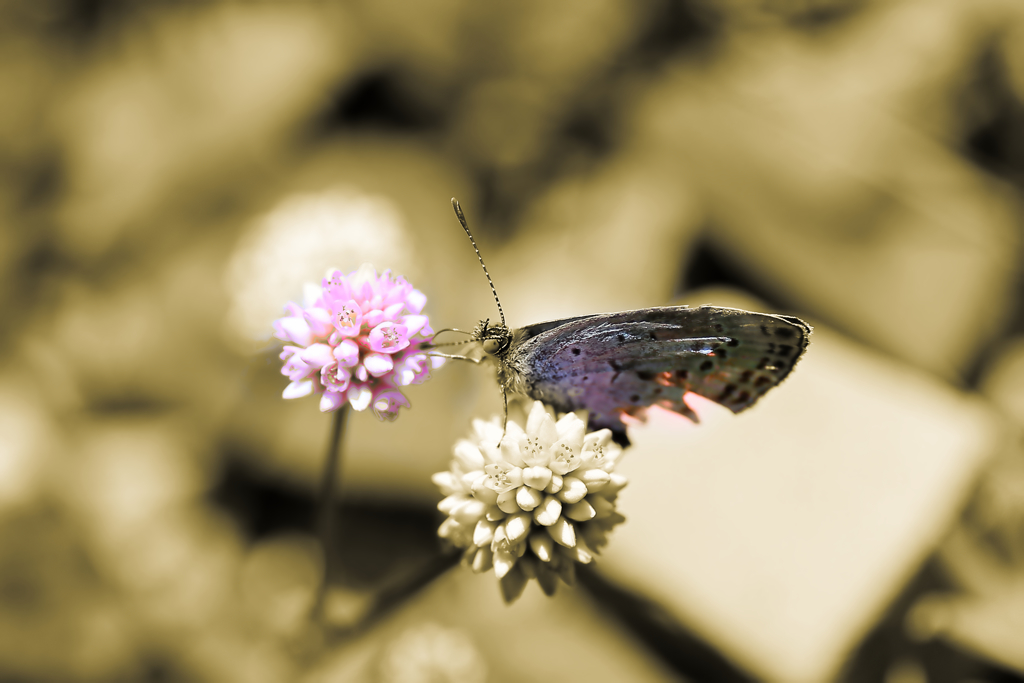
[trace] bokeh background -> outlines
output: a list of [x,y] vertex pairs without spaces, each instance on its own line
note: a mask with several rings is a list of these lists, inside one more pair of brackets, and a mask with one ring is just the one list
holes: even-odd
[[[592,680],[992,682],[1021,680],[1024,670],[1024,310],[1020,267],[1024,170],[1024,5],[1017,0],[583,0],[473,3],[465,0],[239,1],[1,0],[0,19],[0,681],[445,681]],[[499,410],[500,398],[489,370],[450,364],[407,392],[414,406],[391,425],[355,414],[347,435],[325,621],[307,617],[324,559],[312,525],[330,422],[310,399],[285,402],[270,322],[330,265],[350,270],[366,262],[404,274],[426,294],[433,327],[468,327],[496,314],[490,292],[448,202],[454,194],[465,207],[513,327],[549,318],[680,302],[726,304],[801,315],[817,327],[810,349],[791,379],[747,415],[709,414],[702,428],[659,417],[635,429],[621,508],[629,520],[614,533],[606,560],[550,602],[533,587],[512,608],[501,605],[494,579],[457,567],[435,538],[437,493],[429,482],[473,417]]]

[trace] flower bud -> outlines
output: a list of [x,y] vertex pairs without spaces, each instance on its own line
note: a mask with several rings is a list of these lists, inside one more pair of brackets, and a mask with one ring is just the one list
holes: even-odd
[[521,508],[519,506],[516,499],[517,495],[517,489],[510,489],[498,495],[496,502],[499,509],[506,514],[513,514],[519,512]]
[[531,511],[541,504],[544,498],[544,494],[537,490],[524,485],[518,489],[516,500],[520,508],[526,511]]
[[605,470],[595,468],[590,469],[578,474],[579,478],[585,483],[589,492],[594,493],[601,490],[609,482],[610,478],[609,474]]
[[533,466],[523,470],[523,481],[526,485],[538,490],[544,490],[549,484],[553,477],[551,470],[543,466]]
[[495,530],[498,526],[496,522],[489,521],[485,519],[482,519],[477,522],[473,536],[473,544],[478,547],[485,546],[489,546],[494,537]]
[[565,508],[564,511],[565,516],[572,520],[580,522],[587,521],[595,517],[595,509],[586,498]]
[[576,539],[575,530],[572,524],[563,517],[559,517],[554,524],[545,528],[554,541],[565,547],[573,547],[576,543]]
[[529,540],[530,547],[536,557],[544,562],[550,562],[553,556],[554,550],[554,541],[548,534],[534,534],[530,535]]
[[530,531],[531,525],[531,514],[522,512],[509,517],[505,524],[507,540],[511,544],[515,544],[526,538]]
[[469,525],[474,524],[482,517],[487,508],[485,504],[480,501],[474,499],[470,499],[450,512],[452,517],[461,524]]
[[472,491],[475,498],[488,505],[494,505],[497,501],[499,495],[497,491],[487,486],[488,477],[485,475],[477,478],[472,487]]
[[563,480],[563,486],[561,490],[557,495],[564,502],[572,504],[581,500],[587,495],[588,491],[586,484],[582,481],[574,476],[566,476]]
[[541,505],[534,510],[534,519],[540,526],[551,526],[557,521],[561,513],[562,507],[562,503],[555,496],[547,495]]

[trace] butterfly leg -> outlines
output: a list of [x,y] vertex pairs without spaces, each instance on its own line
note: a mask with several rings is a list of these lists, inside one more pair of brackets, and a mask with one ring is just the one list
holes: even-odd
[[503,402],[504,410],[503,429],[501,438],[496,446],[500,447],[501,441],[504,439],[507,428],[508,414],[508,408],[507,389],[502,385]]
[[475,358],[467,356],[434,352],[425,355],[446,358],[444,359],[464,360],[469,361],[475,364],[479,364],[485,359],[481,358]]

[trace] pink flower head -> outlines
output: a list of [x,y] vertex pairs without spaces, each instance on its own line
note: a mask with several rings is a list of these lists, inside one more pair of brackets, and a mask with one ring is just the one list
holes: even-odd
[[284,392],[285,399],[313,394],[320,395],[320,409],[324,412],[334,411],[346,403],[360,411],[371,407],[380,420],[395,420],[400,408],[411,405],[398,387],[421,383],[429,378],[430,370],[443,364],[444,359],[427,355],[422,346],[434,336],[427,317],[421,313],[427,298],[403,278],[393,277],[389,270],[378,275],[371,265],[345,275],[337,270],[329,274],[307,299],[305,308],[290,302],[286,307],[287,315],[274,322],[275,336],[287,343],[280,356],[283,362],[282,372],[291,382]]

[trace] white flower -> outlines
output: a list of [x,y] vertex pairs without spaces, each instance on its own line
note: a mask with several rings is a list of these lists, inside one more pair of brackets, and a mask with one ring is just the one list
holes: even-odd
[[586,434],[586,420],[571,412],[557,418],[542,403],[534,401],[526,418],[517,419],[512,405],[504,437],[501,417],[474,421],[472,438],[457,442],[449,470],[435,474],[432,479],[446,497],[437,506],[447,516],[437,533],[458,547],[466,549],[463,561],[479,573],[493,568],[507,603],[517,599],[530,578],[536,578],[546,595],[554,594],[558,577],[570,585],[575,579],[575,562],[588,563],[606,542],[607,531],[625,519],[615,511],[616,496],[627,480],[613,470],[623,448],[611,441],[611,432],[606,429]]

